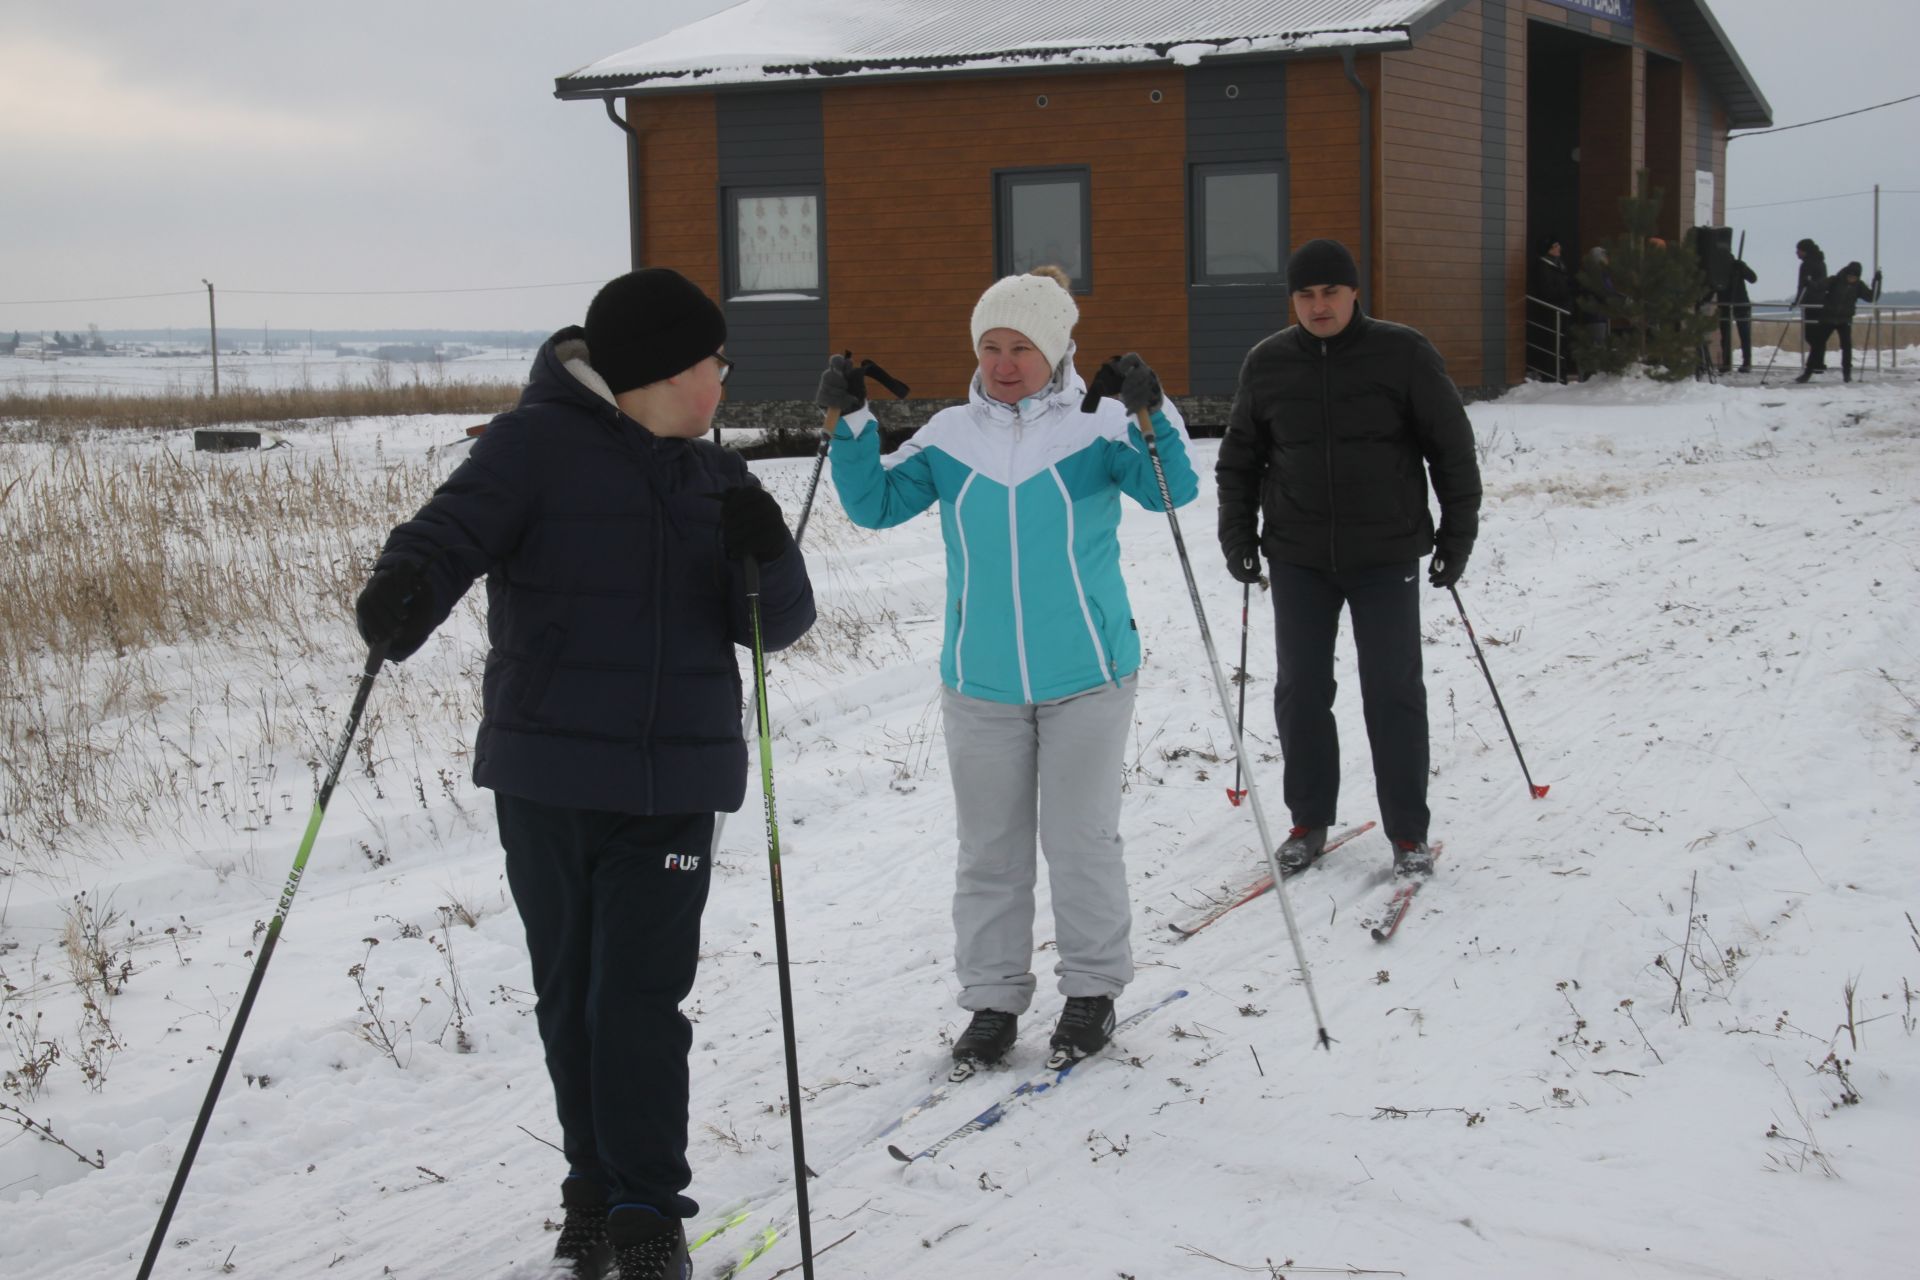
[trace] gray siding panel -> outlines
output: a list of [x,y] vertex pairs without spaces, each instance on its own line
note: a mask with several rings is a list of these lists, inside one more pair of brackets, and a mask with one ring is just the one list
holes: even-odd
[[[1221,67],[1199,66],[1186,72],[1187,158],[1190,165],[1286,159],[1286,68],[1278,62]],[[1284,287],[1189,285],[1190,392],[1194,395],[1232,395],[1247,351],[1260,340],[1288,324],[1288,299]],[[1193,193],[1189,190],[1189,251],[1196,244],[1197,230],[1192,224]],[[1292,246],[1284,220],[1279,235],[1283,252]],[[1283,201],[1289,184],[1283,183]]]
[[1482,0],[1482,92],[1482,314],[1483,318],[1482,383],[1488,386],[1504,386],[1507,375],[1507,144],[1508,0]]
[[[773,92],[724,93],[717,96],[718,165],[723,222],[726,216],[725,192],[732,189],[808,185],[822,188],[821,223],[831,217],[830,198],[824,191],[824,142],[820,91],[811,89]],[[728,383],[727,396],[736,401],[810,399],[830,348],[825,287],[821,299],[801,302],[723,302],[729,333],[727,352],[739,362]],[[822,286],[830,286],[831,262],[826,259],[822,229]],[[726,227],[721,227],[722,246],[730,245]],[[730,264],[723,264],[723,281],[730,273]]]

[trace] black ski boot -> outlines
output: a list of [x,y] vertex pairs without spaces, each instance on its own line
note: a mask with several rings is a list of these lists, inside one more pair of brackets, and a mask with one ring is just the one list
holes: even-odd
[[607,1233],[608,1206],[602,1190],[587,1178],[575,1176],[563,1180],[562,1199],[565,1212],[554,1254],[554,1275],[574,1280],[602,1280],[611,1262],[612,1252]]
[[1276,857],[1282,876],[1291,876],[1311,865],[1324,851],[1329,830],[1325,826],[1310,828],[1295,826],[1290,829],[1289,837],[1278,849]]
[[679,1219],[667,1218],[644,1206],[625,1206],[613,1212],[607,1220],[606,1235],[612,1249],[614,1269],[610,1280],[690,1280],[692,1271],[683,1223]]
[[1430,876],[1434,869],[1434,858],[1430,847],[1426,841],[1394,841],[1394,864],[1393,873],[1395,877],[1418,876]]
[[1016,1039],[1018,1019],[1016,1014],[995,1010],[975,1011],[968,1027],[954,1043],[951,1050],[955,1065],[949,1077],[956,1081],[965,1079],[980,1067],[998,1063],[1008,1052]]
[[1050,1040],[1052,1052],[1048,1064],[1052,1068],[1062,1067],[1097,1052],[1108,1043],[1115,1025],[1114,1000],[1106,996],[1079,996],[1067,998],[1063,1012]]

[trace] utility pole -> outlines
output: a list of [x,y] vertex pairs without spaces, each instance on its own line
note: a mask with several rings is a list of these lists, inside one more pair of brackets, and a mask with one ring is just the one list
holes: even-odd
[[217,399],[219,390],[217,331],[217,321],[215,309],[215,285],[203,277],[202,283],[206,285],[209,297],[210,346],[212,357],[213,395]]
[[[1879,244],[1880,218],[1880,184],[1876,183],[1873,189],[1873,260],[1874,280],[1878,282],[1880,273]],[[1880,350],[1881,318],[1878,294],[1876,290],[1870,333],[1874,351],[1874,360],[1876,375],[1881,371],[1881,354]]]

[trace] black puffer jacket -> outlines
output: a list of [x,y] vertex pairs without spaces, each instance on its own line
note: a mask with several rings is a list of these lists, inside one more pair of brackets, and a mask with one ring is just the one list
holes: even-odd
[[1859,262],[1850,262],[1836,275],[1829,280],[1824,298],[1823,321],[1833,325],[1850,324],[1855,318],[1858,301],[1877,302],[1879,278],[1870,286],[1861,279],[1863,268]]
[[[552,805],[647,815],[737,810],[745,796],[746,750],[741,727],[742,686],[734,646],[752,644],[741,565],[723,558],[715,495],[755,481],[741,458],[707,441],[655,437],[594,388],[582,329],[556,333],[541,349],[518,407],[494,419],[466,459],[415,516],[392,531],[379,563],[425,566],[432,591],[431,612],[392,655],[403,659],[445,618],[476,577],[487,573],[489,641],[473,774],[476,784]],[[765,647],[781,649],[806,632],[816,614],[801,552],[792,548],[763,567],[761,606]]]
[[1471,551],[1476,536],[1481,489],[1471,424],[1437,349],[1412,328],[1373,319],[1357,312],[1348,328],[1324,342],[1297,325],[1261,341],[1243,363],[1229,424],[1216,464],[1220,543],[1230,553],[1253,542],[1257,526],[1260,545],[1269,559],[1329,571],[1358,569],[1416,560],[1436,547],[1436,534],[1427,500],[1428,472],[1441,506],[1439,548],[1463,556]]

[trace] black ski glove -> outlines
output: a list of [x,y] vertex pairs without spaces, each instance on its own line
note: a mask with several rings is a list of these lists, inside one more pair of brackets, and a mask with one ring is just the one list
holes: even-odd
[[836,411],[844,417],[858,411],[866,403],[865,374],[846,355],[836,354],[831,357],[826,370],[822,373],[814,399],[815,404],[826,410]]
[[1114,363],[1122,378],[1119,397],[1129,414],[1152,410],[1160,405],[1163,399],[1161,387],[1157,376],[1137,353],[1128,353]]
[[1434,588],[1445,589],[1453,587],[1460,581],[1469,558],[1469,553],[1455,549],[1438,548],[1431,559],[1428,574],[1430,583]]
[[369,646],[386,643],[405,649],[412,648],[425,638],[425,622],[431,591],[425,574],[413,563],[401,562],[376,569],[356,600],[355,611],[359,633]]
[[778,502],[762,488],[749,484],[730,489],[719,497],[722,548],[728,559],[753,558],[763,564],[777,559],[794,544]]
[[1256,585],[1260,582],[1262,574],[1261,560],[1257,543],[1247,543],[1224,549],[1228,571],[1235,580],[1245,585]]

